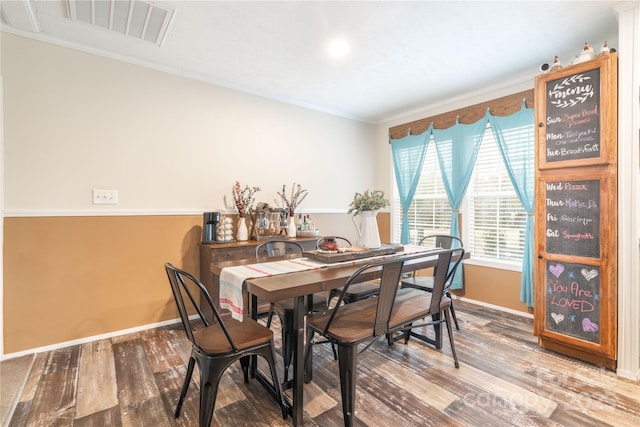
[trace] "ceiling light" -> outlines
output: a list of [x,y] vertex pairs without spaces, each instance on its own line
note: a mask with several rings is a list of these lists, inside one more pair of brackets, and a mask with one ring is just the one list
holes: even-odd
[[350,48],[348,43],[344,40],[340,39],[336,39],[329,44],[328,49],[329,54],[333,57],[339,58],[344,56],[348,53]]

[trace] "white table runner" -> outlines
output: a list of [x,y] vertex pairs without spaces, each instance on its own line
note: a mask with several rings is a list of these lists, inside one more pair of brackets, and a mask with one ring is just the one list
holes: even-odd
[[228,309],[235,320],[242,321],[244,313],[243,285],[245,280],[254,278],[265,277],[328,267],[336,265],[363,264],[370,260],[378,260],[394,256],[432,250],[432,248],[410,245],[404,245],[404,251],[395,254],[334,263],[325,263],[306,258],[298,258],[236,266],[223,268],[220,274],[219,302],[222,309]]

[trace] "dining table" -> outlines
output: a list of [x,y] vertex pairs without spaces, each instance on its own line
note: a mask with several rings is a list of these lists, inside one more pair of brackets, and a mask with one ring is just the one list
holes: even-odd
[[[434,267],[437,261],[437,249],[418,246],[404,245],[398,253],[327,264],[321,267],[280,274],[246,278],[243,283],[243,289],[249,306],[245,308],[245,314],[257,320],[258,315],[258,300],[270,303],[288,299],[294,299],[294,315],[293,358],[292,362],[293,374],[291,384],[291,402],[286,401],[295,427],[304,424],[304,413],[303,390],[305,381],[309,381],[312,376],[312,353],[308,357],[307,372],[305,372],[304,354],[304,318],[309,308],[305,302],[308,295],[325,292],[343,286],[347,280],[357,269],[370,262],[384,258],[389,258],[421,253],[425,256],[413,256],[403,265],[403,273],[409,273],[414,271]],[[256,265],[257,259],[251,259],[211,262],[210,270],[215,282],[219,283],[222,270],[228,267]],[[265,376],[256,373],[255,368],[256,364],[255,357],[252,363],[252,373],[264,386],[273,391],[273,387]],[[275,258],[265,258],[264,262],[271,261]],[[441,340],[435,346],[441,348]],[[468,252],[463,258],[469,258]],[[286,259],[291,257],[281,257]]]

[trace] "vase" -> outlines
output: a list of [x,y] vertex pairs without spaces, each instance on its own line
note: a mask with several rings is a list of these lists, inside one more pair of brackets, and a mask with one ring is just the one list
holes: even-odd
[[244,241],[248,240],[248,228],[246,222],[246,218],[244,217],[240,217],[238,221],[238,225],[236,239],[239,241]]
[[289,216],[288,228],[287,229],[287,234],[289,238],[295,238],[296,236],[297,231],[295,221],[295,217],[293,216]]
[[355,215],[351,218],[358,232],[359,240],[359,245],[372,249],[379,248],[381,244],[377,222],[376,218],[378,211],[364,211],[359,214],[361,218],[360,223],[356,222]]

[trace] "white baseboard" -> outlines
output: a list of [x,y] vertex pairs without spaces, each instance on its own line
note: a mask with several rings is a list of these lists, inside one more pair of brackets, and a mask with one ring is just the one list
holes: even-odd
[[454,295],[453,297],[456,299],[474,304],[501,311],[531,319],[533,319],[533,314],[515,310],[504,307],[491,304],[485,302],[479,301],[464,297],[457,297]]
[[[37,353],[64,348],[70,346],[77,345],[127,334],[146,330],[182,322],[179,318],[169,320],[140,326],[123,330],[120,330],[104,334],[87,337],[79,339],[31,349],[14,353],[6,354],[0,356],[0,361]],[[197,318],[198,314],[189,317],[191,318]]]

